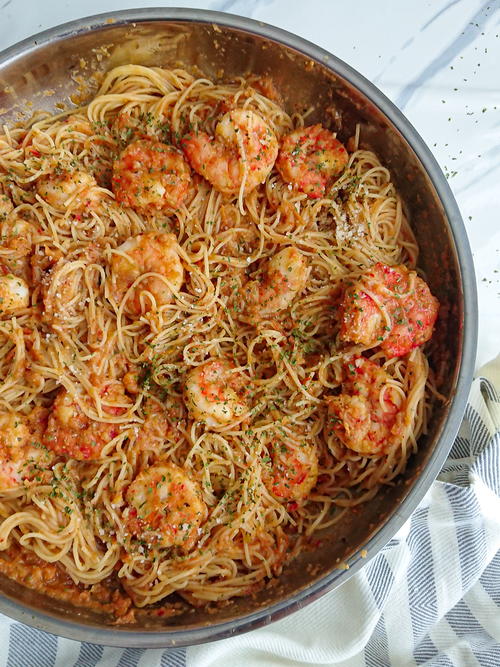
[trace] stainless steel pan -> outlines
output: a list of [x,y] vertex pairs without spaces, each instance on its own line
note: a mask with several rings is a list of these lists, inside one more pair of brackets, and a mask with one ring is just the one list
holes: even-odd
[[[161,647],[189,645],[226,637],[249,630],[285,616],[345,582],[388,542],[417,506],[442,466],[462,419],[474,366],[477,330],[476,290],[471,252],[457,205],[436,160],[410,123],[382,93],[347,64],[313,44],[277,28],[235,16],[201,10],[159,8],[116,12],[71,22],[32,37],[0,53],[0,105],[2,123],[15,121],[40,109],[56,110],[56,103],[68,102],[70,94],[90,94],[92,72],[128,62],[148,65],[197,67],[211,77],[229,78],[251,72],[271,75],[290,110],[315,105],[314,121],[321,121],[338,130],[345,140],[360,123],[363,142],[375,150],[394,176],[422,250],[420,263],[442,305],[432,362],[441,380],[440,390],[449,398],[445,405],[437,405],[428,435],[421,439],[418,454],[411,459],[407,472],[395,486],[386,488],[372,501],[322,535],[322,545],[315,553],[306,553],[289,566],[276,585],[210,613],[198,609],[168,620],[154,619],[139,611],[136,625],[110,626],[107,619],[38,594],[5,579],[0,579],[0,611],[24,623],[69,638],[116,646]],[[367,549],[367,558],[361,558],[360,549]],[[349,570],[339,565],[347,560]]]

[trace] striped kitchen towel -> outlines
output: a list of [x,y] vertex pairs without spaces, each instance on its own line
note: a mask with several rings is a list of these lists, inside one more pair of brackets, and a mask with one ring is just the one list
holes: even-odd
[[0,664],[9,667],[89,666],[112,667],[184,666],[207,667],[233,666],[336,665],[343,667],[409,666],[414,665],[467,667],[473,665],[500,667],[500,358],[485,367],[474,382],[462,427],[443,470],[416,511],[395,537],[367,566],[338,589],[286,619],[241,636],[189,649],[153,650],[105,648],[58,638],[27,627],[0,616]]

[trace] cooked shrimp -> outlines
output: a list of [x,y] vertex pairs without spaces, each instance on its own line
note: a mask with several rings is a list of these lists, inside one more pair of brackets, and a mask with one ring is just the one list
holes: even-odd
[[32,247],[33,237],[36,232],[35,227],[30,223],[18,217],[9,216],[10,218],[0,223],[0,250],[9,250],[19,256],[24,256],[30,253]]
[[29,256],[33,247],[33,238],[36,232],[34,226],[25,220],[10,215],[9,218],[0,223],[0,263],[6,268],[7,272],[25,280],[29,278],[30,270]]
[[304,500],[316,483],[318,472],[318,456],[314,446],[306,443],[279,440],[273,442],[270,454],[270,461],[266,461],[263,470],[263,480],[270,493],[277,498],[296,502]]
[[278,143],[274,132],[260,116],[251,110],[237,109],[225,114],[217,125],[214,138],[203,132],[196,132],[183,138],[182,147],[193,169],[207,179],[217,191],[227,194],[238,194],[243,184],[245,194],[249,193],[265,180],[272,169],[278,153]]
[[0,492],[21,486],[24,480],[31,479],[39,475],[41,471],[49,467],[54,459],[53,453],[41,444],[41,436],[46,420],[46,411],[42,408],[35,408],[29,416],[14,412],[10,413],[0,413]]
[[117,303],[121,301],[129,289],[142,275],[148,276],[137,282],[127,300],[127,308],[131,313],[138,314],[145,310],[151,310],[154,304],[156,308],[171,302],[173,293],[179,291],[183,285],[184,272],[178,252],[178,244],[173,234],[150,232],[145,234],[131,237],[114,251],[111,260],[111,278],[110,287],[112,296]]
[[161,462],[154,466],[140,472],[128,488],[125,495],[128,507],[123,511],[129,531],[137,537],[161,548],[178,547],[186,553],[194,546],[200,533],[200,526],[206,519],[208,512],[201,495],[201,490],[197,482],[189,477],[185,470],[170,462]]
[[37,182],[37,192],[47,203],[55,209],[61,212],[70,211],[74,213],[79,213],[93,209],[100,200],[101,196],[96,181],[92,175],[82,170],[74,170],[42,176]]
[[4,315],[11,315],[17,311],[29,307],[30,293],[28,285],[24,279],[9,273],[5,275],[0,275],[0,317]]
[[[103,447],[120,433],[119,424],[94,420],[86,415],[76,400],[65,389],[61,389],[53,404],[43,441],[46,446],[57,454],[78,460],[94,460],[100,458]],[[99,391],[105,415],[116,416],[124,413],[129,402],[124,393],[123,386],[117,381],[102,384]],[[81,399],[88,407],[93,407],[90,398],[86,396]]]
[[298,190],[305,193],[312,198],[319,198],[324,196],[327,185],[332,179],[340,175],[347,165],[348,159],[348,154],[345,148],[330,131],[318,124],[313,126],[298,129],[283,138],[276,165],[283,179]]
[[305,258],[295,247],[286,247],[271,258],[260,280],[253,280],[248,282],[243,289],[243,300],[244,304],[243,315],[250,321],[255,323],[261,320],[275,315],[289,307],[293,300],[305,287],[308,275],[308,270]]
[[364,456],[378,456],[384,454],[401,440],[403,431],[403,406],[400,394],[388,383],[390,378],[386,371],[376,363],[358,356],[344,366],[341,395],[327,397],[329,421],[329,430],[348,448]]
[[241,375],[234,372],[234,365],[228,359],[212,359],[192,369],[187,374],[185,380],[184,393],[188,409],[196,420],[203,421],[209,427],[219,426],[228,423],[241,416],[247,409],[246,391],[244,385],[245,381]]
[[346,289],[341,306],[342,322],[340,333],[340,339],[370,346],[379,345],[392,356],[401,356],[424,343],[431,338],[439,309],[439,302],[431,293],[427,285],[416,273],[401,265],[391,267],[381,263],[377,263]]
[[167,213],[172,213],[179,209],[186,199],[191,182],[190,170],[181,153],[173,147],[155,140],[145,140],[139,139],[129,144],[113,164],[112,188],[118,203],[124,206],[130,207],[141,213],[163,211]]

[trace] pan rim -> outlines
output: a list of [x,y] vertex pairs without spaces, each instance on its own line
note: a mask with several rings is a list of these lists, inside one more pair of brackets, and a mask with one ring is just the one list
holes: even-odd
[[416,482],[400,506],[375,533],[365,546],[369,558],[354,557],[348,570],[334,570],[309,586],[281,601],[233,620],[194,628],[150,631],[90,626],[33,609],[19,601],[0,596],[0,612],[32,627],[70,639],[117,647],[168,648],[187,646],[222,639],[255,629],[277,620],[309,604],[346,581],[382,549],[415,510],[443,465],[459,428],[465,409],[473,375],[477,344],[477,293],[472,255],[463,221],[457,204],[446,179],[434,156],[416,130],[399,109],[373,84],[342,60],[311,42],[285,30],[248,18],[211,10],[155,7],[114,11],[74,20],[51,28],[18,42],[0,53],[0,68],[48,44],[55,44],[85,32],[104,30],[122,25],[147,22],[173,22],[215,24],[266,38],[306,55],[343,78],[366,97],[391,123],[415,153],[430,181],[448,219],[460,273],[464,308],[463,316],[463,343],[455,377],[454,396],[450,410],[436,438],[436,444]]

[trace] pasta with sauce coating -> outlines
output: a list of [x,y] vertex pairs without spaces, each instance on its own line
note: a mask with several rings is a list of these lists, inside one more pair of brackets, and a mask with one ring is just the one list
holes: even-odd
[[314,531],[329,527],[401,473],[427,424],[432,381],[423,344],[431,337],[439,305],[415,270],[418,248],[389,173],[374,154],[352,139],[346,148],[330,129],[308,123],[308,113],[289,115],[253,76],[223,84],[195,78],[190,72],[129,65],[108,71],[95,98],[85,107],[53,116],[44,113],[0,136],[0,302],[0,425],[0,548],[19,558],[19,570],[0,559],[0,569],[19,579],[34,560],[51,568],[46,593],[90,604],[89,590],[122,622],[133,621],[134,610],[179,595],[192,605],[215,603],[257,591],[313,540]]

